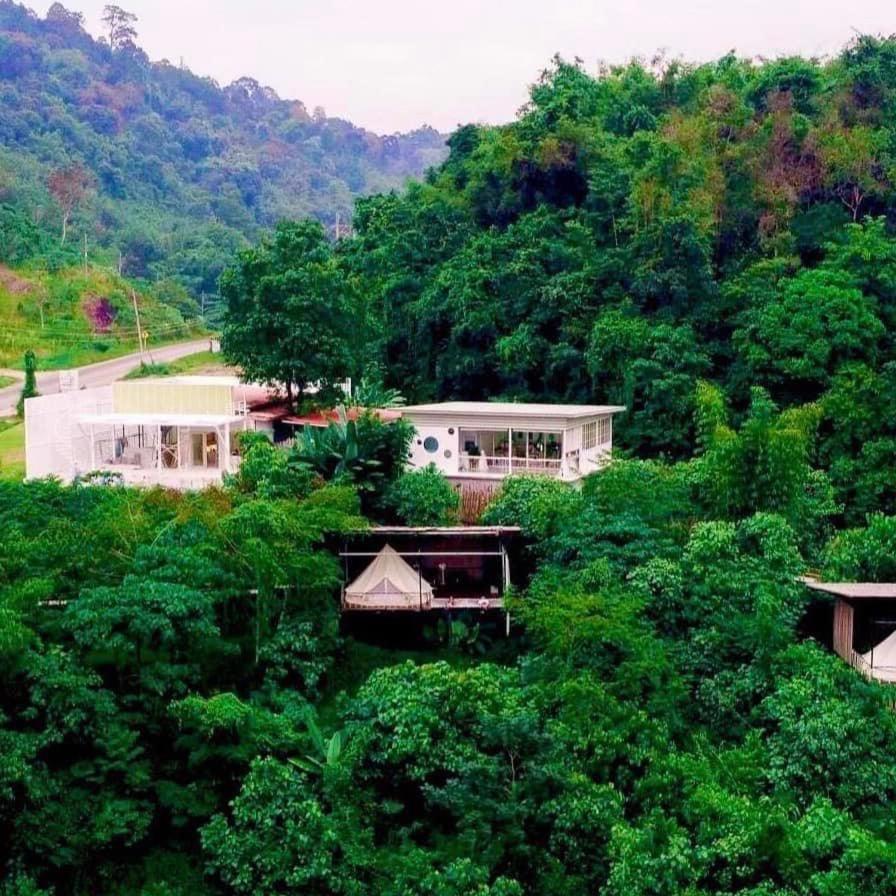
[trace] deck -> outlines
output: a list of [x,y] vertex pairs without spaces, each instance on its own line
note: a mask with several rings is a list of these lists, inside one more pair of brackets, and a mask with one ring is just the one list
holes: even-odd
[[108,464],[98,467],[99,472],[120,476],[124,484],[129,486],[150,487],[157,486],[182,491],[201,490],[221,483],[224,471],[220,469],[190,468],[177,469],[149,467],[125,464]]

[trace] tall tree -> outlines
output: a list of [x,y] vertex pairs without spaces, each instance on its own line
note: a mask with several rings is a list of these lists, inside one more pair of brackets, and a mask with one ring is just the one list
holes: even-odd
[[134,26],[138,17],[116,5],[105,5],[102,20],[108,30],[108,41],[111,49],[120,49],[125,46],[134,44],[137,37],[137,32]]
[[321,225],[315,222],[282,223],[271,238],[264,240],[258,247],[241,252],[235,264],[221,275],[221,293],[226,302],[221,350],[230,360],[241,366],[247,378],[283,386],[290,401],[312,384],[324,387],[333,385],[352,373],[353,363],[350,348],[363,322],[352,318],[347,298],[348,286]]

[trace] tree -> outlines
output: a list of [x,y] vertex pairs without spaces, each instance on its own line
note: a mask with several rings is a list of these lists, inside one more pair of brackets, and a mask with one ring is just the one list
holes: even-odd
[[17,413],[19,417],[24,417],[25,407],[25,401],[30,398],[37,397],[39,394],[36,383],[36,358],[35,354],[32,350],[28,350],[24,356],[24,365],[25,377],[23,386],[19,400],[17,404]]
[[348,286],[321,225],[315,222],[281,223],[272,237],[264,239],[259,246],[240,253],[235,264],[221,275],[221,293],[226,302],[221,349],[229,360],[240,366],[247,378],[283,386],[290,401],[295,397],[301,399],[306,389],[313,384],[321,388],[332,387],[350,375],[357,360],[351,356],[352,333],[364,328],[364,321],[352,320],[348,300]]
[[84,18],[83,14],[78,12],[69,10],[58,2],[54,2],[48,9],[45,17],[47,22],[55,23],[65,28],[81,31],[83,28]]
[[138,17],[116,5],[105,5],[101,20],[106,26],[108,30],[108,44],[114,51],[135,44],[137,32],[134,26]]
[[61,236],[60,241],[63,245],[66,239],[68,226],[72,213],[85,202],[89,194],[92,183],[92,177],[85,167],[76,163],[65,167],[54,170],[48,177],[47,185],[50,193],[60,208],[62,215]]

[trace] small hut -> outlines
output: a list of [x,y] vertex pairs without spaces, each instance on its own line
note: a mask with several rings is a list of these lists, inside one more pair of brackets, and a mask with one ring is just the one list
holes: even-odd
[[421,573],[413,568],[387,543],[358,577],[345,587],[343,594],[343,608],[357,610],[402,610],[419,611],[431,609],[433,592],[431,584],[423,578]]
[[835,653],[870,678],[884,682],[896,683],[896,583],[854,582],[823,582],[807,577],[802,580],[810,590],[833,598],[833,610],[831,622],[831,645]]

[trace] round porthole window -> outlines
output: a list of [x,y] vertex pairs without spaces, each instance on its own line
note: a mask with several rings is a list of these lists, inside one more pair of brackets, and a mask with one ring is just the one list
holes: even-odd
[[424,450],[430,453],[435,453],[439,447],[439,443],[437,439],[433,436],[429,436],[424,439],[423,444]]

